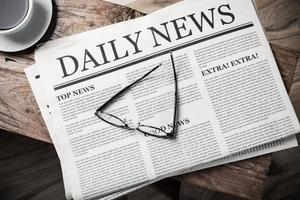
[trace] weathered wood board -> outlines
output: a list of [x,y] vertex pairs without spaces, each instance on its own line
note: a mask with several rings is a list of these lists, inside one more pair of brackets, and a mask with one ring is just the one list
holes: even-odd
[[261,21],[264,27],[267,36],[270,42],[279,46],[284,47],[295,50],[300,50],[300,0],[256,0],[257,6]]
[[[23,70],[26,67],[34,63],[33,54],[34,47],[25,51],[17,53],[0,53],[0,128],[51,143],[51,141]],[[299,56],[299,51],[300,47],[299,40],[299,10],[297,10],[297,5],[299,8],[299,1],[295,0],[259,0],[257,3],[260,15],[268,37],[273,45],[272,47],[288,91],[294,79],[298,80],[300,76],[295,76],[295,71]],[[142,16],[143,14],[130,9],[97,0],[84,1],[80,0],[55,0],[54,13],[52,24],[42,41],[58,38],[125,20]],[[230,194],[248,199],[257,199],[261,197],[266,172],[270,164],[270,156],[264,156],[262,157],[210,169],[185,175],[181,178],[185,181],[196,185]],[[299,96],[299,87],[293,84],[291,97],[296,100],[295,108],[299,108],[300,103]]]

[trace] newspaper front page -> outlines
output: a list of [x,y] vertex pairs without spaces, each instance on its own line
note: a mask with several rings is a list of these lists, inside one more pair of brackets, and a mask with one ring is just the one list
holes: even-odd
[[[43,117],[48,129],[60,159],[65,189],[66,199],[72,199],[71,189],[71,185],[68,179],[68,170],[65,169],[65,164],[63,157],[63,153],[62,147],[58,138],[55,138],[56,136],[55,126],[53,124],[53,120],[48,108],[52,105],[47,102],[46,94],[41,86],[40,77],[38,72],[36,68],[38,66],[29,66],[25,71],[40,109]],[[233,162],[265,154],[286,149],[298,146],[297,145],[297,140],[294,134],[286,138],[281,139],[277,140],[255,147],[248,149],[242,151],[222,158],[217,160],[202,164],[191,169],[185,172],[186,173],[196,170],[204,169],[206,168]],[[133,188],[109,195],[104,198],[106,199],[111,199],[114,197],[118,197],[129,192],[138,189],[146,184],[140,185]]]
[[[47,43],[36,52],[36,59],[43,86],[49,97],[50,110],[55,116],[55,137],[59,140],[65,165],[68,170],[71,194],[74,199],[100,198],[133,187],[192,169],[196,166],[270,142],[299,132],[299,125],[283,85],[275,62],[251,0],[214,2],[204,1],[189,3],[182,2],[148,16],[61,39]],[[174,54],[179,88],[179,116],[176,124],[178,129],[176,139],[164,139],[147,137],[137,132],[115,128],[99,120],[94,114],[95,110],[118,91],[144,74],[158,64],[162,63],[161,67],[111,106],[108,111],[127,119],[134,124],[140,122],[165,129],[171,128],[173,105],[174,83],[169,53],[171,50]]]

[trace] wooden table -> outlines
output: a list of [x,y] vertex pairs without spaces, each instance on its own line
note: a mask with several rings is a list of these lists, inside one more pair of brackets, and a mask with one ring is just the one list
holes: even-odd
[[[19,53],[0,53],[0,128],[13,132],[21,134],[40,140],[51,143],[50,138],[23,70],[26,67],[34,63],[33,55],[34,47]],[[290,95],[297,113],[300,113],[300,96],[299,92],[300,84],[300,38],[299,13],[300,3],[296,0],[258,0],[257,3],[260,16],[268,37],[270,41],[285,84]],[[182,181],[206,188],[222,192],[246,199],[260,199],[263,191],[264,182],[271,160],[271,155],[267,155],[232,164],[228,164],[202,171],[187,174],[180,177]],[[56,0],[54,3],[54,13],[51,25],[42,41],[45,41],[61,37],[107,25],[121,21],[143,16],[143,14],[127,8],[96,0],[82,1],[84,0]],[[44,187],[52,187],[49,184]]]

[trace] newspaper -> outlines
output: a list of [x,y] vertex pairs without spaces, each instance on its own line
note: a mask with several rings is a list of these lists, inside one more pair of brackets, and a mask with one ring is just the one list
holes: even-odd
[[[75,199],[85,199],[98,198],[121,194],[128,189],[147,184],[166,177],[197,169],[206,163],[256,147],[272,141],[284,141],[283,138],[299,132],[299,124],[285,90],[272,54],[256,14],[254,6],[250,0],[236,1],[212,1],[182,2],[144,17],[46,43],[36,51],[37,70],[41,78],[41,85],[46,93],[48,106],[47,111],[54,115],[52,126],[56,128],[50,133],[60,147],[60,157],[66,173],[71,196]],[[171,102],[174,89],[170,71],[171,67],[168,51],[173,51],[179,79],[179,115],[177,137],[173,140],[146,137],[138,132],[124,130],[112,127],[96,118],[93,113],[104,102],[123,87],[159,63],[164,64],[147,79],[115,103],[110,108],[113,113],[136,122],[140,121],[162,128],[168,128],[171,121],[174,102]]]
[[[72,199],[71,189],[71,185],[69,182],[67,172],[64,167],[64,163],[61,144],[59,144],[59,140],[55,137],[55,128],[53,125],[53,120],[51,114],[48,110],[49,104],[45,97],[46,95],[41,87],[40,77],[35,65],[32,66],[27,68],[26,67],[25,71],[31,86],[41,112],[51,136],[57,152],[61,162],[62,171],[66,197],[68,199]],[[217,160],[199,165],[190,170],[186,171],[186,173],[193,171],[207,168],[215,166],[238,161],[266,154],[273,152],[282,150],[298,146],[296,137],[297,136],[293,135],[286,138],[281,139],[273,141],[269,143],[265,144],[233,154],[230,155]],[[126,194],[139,188],[145,186],[145,184],[135,187],[106,197],[108,199]]]

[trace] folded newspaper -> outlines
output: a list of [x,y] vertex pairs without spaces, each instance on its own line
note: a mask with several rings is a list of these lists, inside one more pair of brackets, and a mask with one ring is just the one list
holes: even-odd
[[[272,53],[251,0],[224,0],[216,1],[203,0],[199,1],[184,1],[160,10],[144,17],[120,23],[48,42],[37,49],[35,58],[37,64],[26,69],[26,73],[61,162],[67,199],[112,199],[164,178],[184,173],[256,156],[296,146],[297,142],[294,135],[300,131],[299,123],[285,89]],[[178,79],[179,94],[178,117],[176,124],[176,135],[175,139],[147,137],[137,131],[127,130],[112,126],[94,115],[95,111],[120,90],[146,73],[155,66],[161,64],[159,68],[127,93],[123,95],[108,108],[108,112],[128,120],[134,124],[140,122],[167,130],[171,128],[174,108],[174,84],[169,52],[173,53]]]

